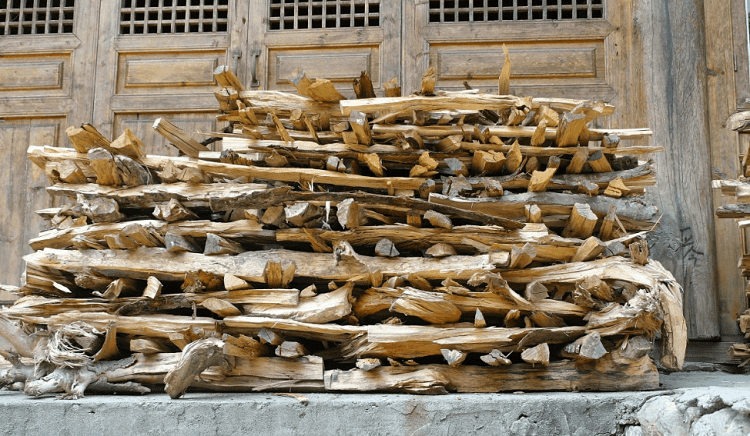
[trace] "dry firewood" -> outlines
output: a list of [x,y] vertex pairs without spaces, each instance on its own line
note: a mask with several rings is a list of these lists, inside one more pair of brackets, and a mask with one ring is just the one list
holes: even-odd
[[508,267],[511,269],[524,268],[530,264],[535,258],[537,254],[535,246],[529,243],[527,243],[522,247],[513,246],[511,249],[510,259],[510,263]]
[[304,96],[308,95],[307,91],[309,87],[312,83],[306,76],[305,72],[298,66],[286,79],[294,86],[295,86],[299,94]]
[[156,338],[138,338],[130,340],[129,344],[131,353],[155,354],[158,353],[168,353],[174,351],[174,346],[168,341]]
[[582,148],[576,150],[574,155],[566,169],[566,174],[579,174],[582,170],[589,157],[589,153],[587,149]]
[[434,257],[438,258],[456,255],[458,254],[454,247],[451,245],[443,243],[438,243],[428,248],[424,253],[426,257]]
[[545,285],[537,281],[534,281],[527,284],[525,290],[525,298],[531,302],[537,302],[549,298],[549,291]]
[[260,220],[261,223],[281,228],[286,227],[285,220],[285,207],[280,205],[269,207],[265,210]]
[[252,287],[248,282],[232,274],[224,274],[224,288],[228,291],[233,291],[251,289]]
[[398,78],[394,76],[394,78],[387,82],[383,84],[384,93],[386,97],[401,97],[401,88],[399,85]]
[[193,219],[197,218],[197,215],[185,207],[176,199],[172,198],[166,203],[157,204],[152,215],[158,219],[166,221],[170,223],[187,219]]
[[130,291],[134,291],[138,289],[138,285],[134,280],[125,278],[118,278],[109,284],[106,290],[101,296],[104,298],[111,300],[115,299],[119,297],[121,293]]
[[570,112],[565,112],[561,118],[557,131],[557,135],[555,139],[557,147],[562,147],[577,146],[580,134],[586,123],[586,116],[583,114],[574,114]]
[[345,173],[347,169],[344,163],[343,159],[341,159],[336,156],[329,156],[326,161],[326,169],[330,171],[335,171]]
[[243,314],[239,309],[232,304],[224,300],[216,298],[206,298],[201,304],[201,306],[209,310],[217,315],[221,317],[236,316]]
[[273,302],[269,304],[255,304],[243,306],[244,315],[260,316],[271,318],[281,318],[316,324],[322,324],[337,321],[349,315],[352,311],[352,307],[349,301],[352,295],[353,283],[349,282],[347,284],[331,292],[318,294],[310,298],[300,299],[298,304],[294,306],[282,306]]
[[439,212],[432,210],[428,210],[423,215],[424,219],[428,220],[433,227],[445,229],[450,230],[453,226],[450,218],[446,216]]
[[462,352],[458,350],[454,350],[442,349],[441,352],[446,362],[449,366],[454,368],[460,366],[469,354]]
[[587,204],[576,203],[573,207],[566,225],[561,234],[562,236],[567,238],[572,237],[583,239],[590,237],[599,218],[592,211],[590,206]]
[[357,359],[356,367],[365,371],[368,371],[378,367],[382,364],[381,360],[376,358],[364,358],[362,359]]
[[573,342],[565,346],[561,352],[561,356],[565,358],[570,358],[583,361],[597,360],[604,356],[607,352],[601,341],[601,335],[596,331],[577,339]]
[[530,205],[524,205],[524,209],[526,220],[526,222],[531,223],[542,223],[542,214],[540,208],[534,204]]
[[225,355],[250,359],[264,356],[268,354],[268,347],[251,337],[240,335],[236,337],[226,334],[222,335],[222,337],[224,344],[223,352]]
[[375,249],[375,254],[379,256],[386,257],[398,257],[399,253],[392,241],[386,238],[383,238],[376,244]]
[[511,69],[512,65],[509,57],[509,53],[507,47],[503,44],[504,59],[504,63],[498,80],[498,95],[510,95],[510,85]]
[[511,173],[515,173],[519,169],[523,159],[523,155],[521,154],[520,145],[516,140],[510,149],[507,153],[506,157],[505,168],[506,172]]
[[600,189],[598,185],[588,180],[582,180],[577,187],[576,192],[581,194],[585,194],[591,196],[598,195]]
[[604,194],[615,198],[619,198],[624,195],[625,195],[631,190],[625,184],[622,179],[618,177],[610,182],[603,193]]
[[598,238],[594,236],[590,236],[578,248],[575,254],[570,260],[572,262],[588,261],[600,255],[606,249],[607,245]]
[[300,202],[284,207],[284,218],[287,223],[297,227],[302,227],[307,223],[322,215],[320,208],[312,204],[304,202]]
[[619,146],[621,138],[619,136],[615,134],[610,134],[612,135],[604,135],[602,139],[602,147],[609,148],[615,148]]
[[436,72],[434,67],[429,67],[422,77],[421,82],[421,86],[420,95],[425,96],[432,96],[435,94],[436,76]]
[[147,285],[143,292],[143,297],[151,299],[155,299],[161,295],[162,284],[156,277],[150,276],[147,280]]
[[461,316],[461,311],[454,305],[447,300],[443,294],[421,291],[414,289],[406,289],[401,294],[390,306],[390,311],[418,317],[432,324],[443,324],[457,322]]
[[138,393],[142,394],[149,393],[150,389],[133,382],[119,383],[109,383],[107,373],[114,370],[132,365],[134,359],[131,357],[117,361],[106,361],[96,362],[84,367],[76,368],[60,367],[44,377],[25,383],[24,393],[36,397],[51,393],[63,392],[60,398],[65,399],[78,399],[83,397],[86,390],[96,390],[101,392],[114,393],[122,392],[127,393]]
[[485,321],[484,316],[478,306],[476,312],[474,312],[474,327],[480,328],[485,327],[487,327],[487,321]]
[[494,349],[488,354],[480,356],[481,360],[490,366],[494,366],[495,367],[503,365],[504,366],[510,365],[513,363],[507,357],[507,356],[498,350]]
[[258,337],[261,343],[273,346],[277,346],[281,345],[284,341],[283,337],[275,332],[266,328],[261,328],[258,333]]
[[307,87],[306,94],[308,96],[314,100],[325,103],[336,102],[347,99],[342,95],[341,95],[330,80],[318,78]]
[[533,365],[539,364],[542,366],[549,366],[549,349],[548,344],[544,343],[535,347],[527,349],[522,352],[521,357],[524,361]]
[[221,65],[214,70],[213,75],[214,80],[218,83],[219,86],[226,88],[234,88],[237,92],[241,92],[245,90],[241,82],[232,71],[229,66]]
[[80,128],[79,127],[71,126],[66,129],[66,134],[71,143],[78,153],[86,153],[91,149],[100,147],[105,148],[109,147],[110,143],[101,133],[97,131],[95,127],[90,124],[82,124]]
[[184,252],[199,253],[203,251],[202,247],[196,243],[196,242],[192,237],[171,232],[167,232],[164,236],[165,248],[169,253],[182,253]]
[[192,383],[195,377],[197,376],[207,368],[213,366],[221,366],[228,369],[232,366],[227,356],[223,354],[223,341],[215,338],[207,338],[190,343],[183,350],[180,360],[174,368],[164,377],[165,390],[173,399],[181,397]]
[[590,165],[592,170],[598,173],[609,172],[613,171],[605,154],[600,150],[590,156],[587,162],[588,165]]
[[[378,177],[383,177],[385,168],[383,167],[382,162],[379,156],[375,153],[360,153],[358,156],[358,160],[363,163],[365,163],[372,173]],[[388,187],[389,191],[391,190],[391,187]]]
[[208,151],[208,148],[188,135],[188,134],[169,121],[163,118],[157,118],[152,127],[172,144],[189,157],[198,157],[198,153],[202,151]]
[[241,244],[226,239],[212,233],[206,233],[206,241],[203,253],[207,255],[234,254],[238,254],[245,251]]
[[354,79],[353,86],[355,94],[358,99],[365,98],[375,98],[376,96],[374,92],[373,86],[370,78],[366,71],[362,71],[359,77]]
[[367,115],[358,111],[352,111],[349,116],[349,124],[356,136],[357,143],[365,145],[369,145],[372,144],[372,137],[368,120]]
[[133,159],[139,160],[145,157],[146,155],[143,149],[144,145],[140,140],[131,130],[126,128],[121,135],[105,148],[114,153],[119,155],[123,155]]
[[567,325],[561,317],[555,315],[551,315],[543,312],[533,312],[526,318],[533,322],[534,326],[546,328],[559,327],[564,327]]
[[649,256],[648,244],[647,240],[643,238],[639,238],[638,240],[631,242],[628,246],[629,251],[631,259],[636,263],[640,265],[646,265],[649,261],[648,254]]
[[551,156],[546,170],[542,171],[533,171],[528,186],[528,192],[544,192],[558,168],[561,160],[555,156]]
[[122,228],[121,234],[141,246],[152,247],[158,247],[163,246],[163,241],[161,236],[151,227],[144,227],[140,222],[131,222],[125,224]]
[[304,346],[298,342],[290,341],[283,341],[275,350],[275,355],[281,357],[286,358],[295,359],[308,354],[308,353]]
[[539,170],[540,166],[541,168],[541,164],[539,161],[537,157],[533,156],[528,158],[524,167],[524,171],[528,174],[533,174],[533,172]]
[[114,155],[102,148],[95,148],[88,151],[88,157],[90,168],[95,172],[97,179],[97,183],[103,185],[120,185],[135,186],[144,185],[152,183],[152,178],[150,172],[143,166],[127,156]]
[[477,151],[473,154],[471,166],[473,173],[481,175],[490,175],[499,174],[505,165],[506,159],[502,152],[488,151]]

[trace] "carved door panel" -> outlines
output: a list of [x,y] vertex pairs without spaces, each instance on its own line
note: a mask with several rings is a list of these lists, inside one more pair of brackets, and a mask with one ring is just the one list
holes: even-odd
[[321,78],[330,79],[344,96],[353,97],[352,80],[367,70],[377,94],[382,95],[382,84],[394,78],[399,78],[401,45],[400,31],[401,15],[401,0],[253,0],[250,11],[249,45],[251,57],[246,58],[252,75],[247,82],[264,89],[294,90],[286,79],[298,67],[302,67],[310,79]]
[[[30,252],[27,242],[41,231],[45,222],[33,212],[54,205],[44,190],[47,185],[45,174],[25,157],[29,144],[63,146],[69,145],[64,132],[68,125],[90,121],[93,107],[94,53],[99,3],[68,0],[0,0],[0,163],[0,188],[0,252],[4,253],[3,265],[0,269],[0,283],[19,285],[24,266],[21,256]],[[0,300],[8,299],[8,295],[0,295]]]
[[215,121],[217,104],[213,94],[217,86],[212,77],[214,69],[220,65],[232,65],[236,70],[244,66],[239,61],[246,38],[247,8],[248,2],[240,0],[120,0],[104,2],[99,33],[94,123],[105,136],[116,136],[129,127],[146,145],[148,153],[177,154],[177,149],[168,146],[165,140],[151,128],[156,118],[165,117],[189,132],[210,132],[220,128]]
[[512,64],[511,93],[519,95],[550,96],[609,100],[616,94],[606,74],[608,50],[605,41],[615,28],[602,0],[432,0],[404,3],[404,91],[418,90],[420,76],[429,66],[435,67],[438,80],[437,87],[444,89],[464,89],[464,80],[473,87],[496,90],[498,74],[504,62],[503,43],[508,49]]

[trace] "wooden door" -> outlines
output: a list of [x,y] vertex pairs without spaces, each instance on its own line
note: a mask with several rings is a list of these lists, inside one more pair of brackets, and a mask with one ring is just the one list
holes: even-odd
[[249,2],[240,0],[111,0],[103,2],[98,43],[96,90],[94,123],[106,137],[117,136],[128,127],[146,144],[147,152],[169,155],[178,152],[151,128],[156,118],[165,117],[189,132],[211,132],[219,128],[215,120],[218,106],[213,94],[217,86],[211,74],[218,65],[230,65],[237,69],[243,66],[240,60],[246,39],[247,7]]
[[400,75],[401,40],[400,36],[401,0],[259,0],[251,2],[249,37],[248,45],[251,56],[246,58],[251,75],[246,82],[264,89],[293,90],[287,79],[297,67],[301,67],[309,78],[324,78],[333,81],[339,91],[347,97],[354,96],[352,82],[364,70],[369,74],[376,92],[382,96],[382,84]]
[[[25,157],[29,144],[63,146],[68,145],[64,131],[67,126],[91,121],[93,102],[94,63],[99,3],[69,0],[0,0],[0,161],[2,165],[0,181],[0,250],[3,265],[0,269],[0,284],[20,285],[24,266],[21,256],[30,252],[27,242],[41,231],[45,222],[33,212],[53,205],[44,189],[48,185],[44,174]],[[8,296],[0,295],[0,301]]]
[[607,78],[606,69],[608,55],[605,40],[614,28],[601,0],[431,0],[429,1],[404,1],[403,35],[405,39],[403,61],[405,93],[419,88],[421,74],[430,66],[435,67],[438,81],[437,87],[443,89],[464,89],[464,80],[474,88],[496,89],[498,75],[505,58],[501,47],[506,44],[512,64],[511,93],[518,95],[551,96],[610,100],[615,93]]

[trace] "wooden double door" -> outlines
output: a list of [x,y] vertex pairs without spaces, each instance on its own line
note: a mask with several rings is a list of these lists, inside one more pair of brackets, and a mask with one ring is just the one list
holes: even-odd
[[129,127],[144,141],[150,153],[175,153],[151,128],[154,118],[166,117],[190,132],[218,130],[212,73],[218,65],[230,65],[248,88],[292,90],[285,78],[299,65],[310,76],[331,79],[345,96],[353,95],[351,81],[367,70],[379,94],[384,83],[397,77],[405,94],[418,88],[421,75],[430,66],[436,67],[439,89],[464,89],[464,81],[475,87],[493,89],[504,60],[502,45],[507,45],[513,64],[512,91],[518,94],[567,96],[613,100],[618,94],[617,37],[623,18],[614,1],[592,0],[104,0],[0,0],[0,187],[0,250],[5,260],[0,267],[0,283],[19,284],[23,266],[21,256],[29,251],[27,241],[38,234],[44,224],[33,211],[54,205],[45,192],[46,177],[25,158],[28,144],[66,146],[65,127],[90,122],[110,139]]

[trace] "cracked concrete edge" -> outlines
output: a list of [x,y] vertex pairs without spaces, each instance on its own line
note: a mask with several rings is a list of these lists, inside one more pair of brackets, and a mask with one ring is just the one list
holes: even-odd
[[106,396],[88,396],[80,400],[58,401],[52,397],[34,401],[19,393],[0,392],[0,407],[4,411],[0,423],[0,434],[76,435],[87,434],[126,436],[130,434],[172,435],[253,434],[276,435],[358,434],[377,435],[439,435],[443,434],[504,435],[529,435],[550,434],[568,436],[621,435],[627,426],[637,422],[636,412],[648,393],[593,393],[461,394],[442,396],[427,396],[380,394],[353,395],[305,394],[307,405],[298,399],[270,394],[215,394],[189,393],[182,399],[173,402],[165,395],[150,395],[142,397]]

